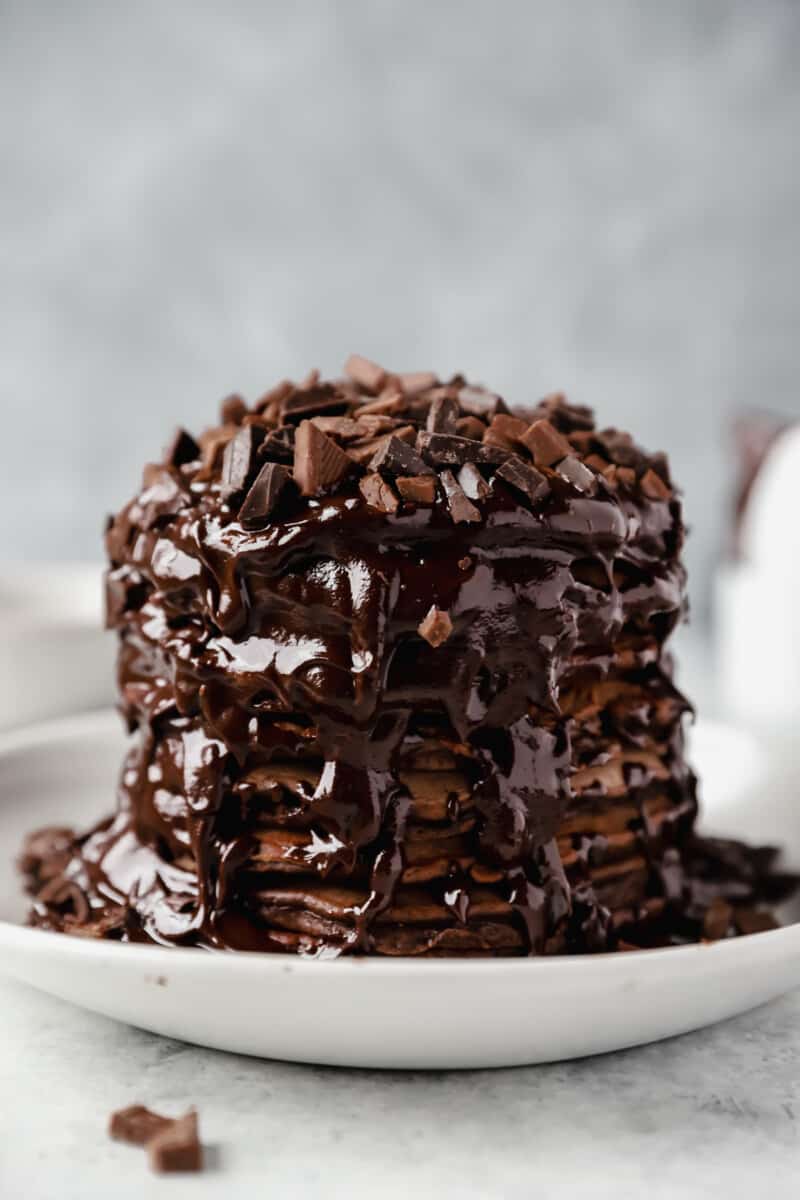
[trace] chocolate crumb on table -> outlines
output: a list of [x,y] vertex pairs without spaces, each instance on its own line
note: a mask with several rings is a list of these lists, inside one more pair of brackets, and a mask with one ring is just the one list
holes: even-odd
[[197,1111],[193,1108],[180,1118],[168,1118],[151,1111],[142,1105],[137,1104],[112,1113],[109,1122],[109,1134],[113,1139],[146,1149],[151,1167],[156,1173],[195,1172],[202,1170],[203,1164],[202,1146],[199,1139]]
[[157,1134],[169,1127],[172,1123],[172,1119],[161,1116],[140,1104],[136,1104],[110,1114],[109,1133],[112,1139],[143,1147]]

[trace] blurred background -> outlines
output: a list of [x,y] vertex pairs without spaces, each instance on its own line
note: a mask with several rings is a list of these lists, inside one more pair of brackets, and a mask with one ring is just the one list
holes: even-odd
[[729,435],[732,414],[753,405],[800,415],[797,384],[800,78],[797,72],[800,6],[780,0],[530,3],[440,2],[141,2],[134,4],[1,1],[0,6],[0,398],[4,450],[0,486],[0,561],[99,558],[103,514],[126,499],[176,422],[196,430],[212,420],[220,396],[237,389],[253,398],[283,374],[301,376],[312,364],[334,373],[353,349],[398,369],[460,370],[522,403],[556,388],[598,408],[602,422],[630,427],[647,446],[670,451],[693,529],[688,555],[696,621],[707,619],[713,567],[726,540],[733,456]]

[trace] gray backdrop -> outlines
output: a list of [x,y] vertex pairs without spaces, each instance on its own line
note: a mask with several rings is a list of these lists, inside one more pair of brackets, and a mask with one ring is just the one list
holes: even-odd
[[461,369],[521,402],[558,387],[672,455],[694,531],[690,550],[695,606],[702,614],[726,519],[730,415],[750,403],[797,412],[799,124],[798,6],[776,0],[667,3],[356,2],[248,3],[16,3],[0,0],[0,437],[0,559],[98,555],[102,513],[125,499],[172,424],[204,425],[221,395],[235,388],[254,395],[282,374],[337,369],[353,348],[398,368]]

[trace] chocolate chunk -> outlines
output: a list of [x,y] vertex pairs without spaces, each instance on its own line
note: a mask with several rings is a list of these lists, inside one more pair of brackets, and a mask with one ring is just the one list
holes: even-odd
[[242,420],[248,411],[247,406],[243,398],[237,394],[231,394],[222,401],[220,407],[220,416],[223,424],[240,424]]
[[184,1116],[169,1123],[168,1127],[157,1133],[147,1144],[148,1156],[151,1168],[157,1173],[196,1172],[202,1170],[203,1162],[202,1147],[199,1141],[197,1115],[193,1108]]
[[472,560],[470,556],[466,556],[458,560],[458,565],[461,570],[468,570],[472,565]]
[[262,467],[247,494],[239,512],[239,521],[245,529],[253,530],[263,528],[291,477],[290,472],[286,467],[274,462],[268,462]]
[[164,464],[176,467],[195,461],[201,457],[200,447],[192,436],[182,428],[178,428],[174,434],[164,453]]
[[108,1132],[112,1139],[137,1146],[144,1146],[154,1137],[174,1124],[173,1119],[164,1117],[138,1103],[112,1113],[109,1120]]
[[558,431],[568,433],[579,430],[594,430],[594,415],[591,409],[583,406],[573,405],[568,403],[563,393],[551,393],[540,401],[536,407],[536,412],[551,422]]
[[201,449],[201,468],[195,477],[197,481],[209,480],[220,467],[225,447],[236,434],[237,430],[235,426],[229,425],[208,430],[202,434],[199,440]]
[[415,372],[403,373],[397,376],[398,383],[405,395],[413,395],[427,390],[435,386],[438,382],[438,378],[435,373],[422,371],[423,372]]
[[283,399],[280,409],[281,423],[293,422],[314,415],[325,413],[329,415],[345,413],[351,404],[346,394],[331,384],[326,383],[295,390]]
[[436,494],[436,478],[432,475],[426,476],[401,476],[396,478],[395,482],[398,490],[403,499],[421,505],[428,505],[433,504]]
[[467,386],[460,389],[458,393],[458,400],[462,412],[475,416],[489,418],[500,412],[506,412],[506,407],[501,397],[484,388]]
[[404,412],[408,403],[406,398],[400,391],[391,391],[386,394],[357,407],[353,414],[359,419],[368,414],[387,415],[393,415]]
[[259,459],[275,462],[279,462],[287,465],[293,463],[296,426],[284,426],[269,432],[266,438],[260,447],[258,453]]
[[284,379],[261,396],[254,406],[254,411],[268,415],[273,422],[277,423],[282,402],[295,391],[295,386],[290,380]]
[[534,467],[525,462],[514,454],[496,471],[496,477],[501,479],[532,502],[542,499],[549,491],[549,485],[545,477]]
[[642,454],[629,434],[610,427],[597,434],[596,438],[609,460],[618,466],[635,467],[639,466],[643,460]]
[[474,463],[466,463],[461,468],[458,474],[458,482],[467,497],[473,500],[480,500],[486,498],[490,493],[490,488],[477,467]]
[[387,513],[395,513],[399,507],[399,500],[391,486],[379,473],[372,473],[363,477],[359,482],[359,489],[367,503],[380,511]]
[[453,630],[453,624],[448,612],[439,609],[432,605],[427,614],[418,627],[418,632],[432,647],[437,648],[449,638]]
[[619,466],[615,468],[616,478],[618,482],[623,484],[630,489],[636,486],[636,473],[632,468]]
[[370,393],[375,394],[380,392],[387,380],[387,372],[382,367],[368,359],[356,354],[351,354],[345,364],[344,371],[353,381]]
[[645,496],[654,501],[670,499],[672,493],[670,489],[659,475],[653,469],[648,469],[642,477],[640,481],[640,486]]
[[231,441],[226,445],[223,456],[222,473],[220,490],[224,499],[228,497],[247,488],[255,472],[256,454],[266,434],[265,428],[258,425],[248,425],[242,427]]
[[453,396],[445,392],[433,398],[426,420],[426,428],[428,432],[435,433],[456,434],[456,423],[459,417],[459,405]]
[[475,523],[481,521],[481,512],[467,497],[459,484],[450,470],[444,470],[441,474],[440,478],[446,497],[449,512],[454,523]]
[[459,436],[480,441],[482,440],[487,428],[484,422],[473,416],[467,416],[458,419],[456,423],[456,432]]
[[595,484],[595,476],[591,470],[573,456],[565,457],[558,465],[556,473],[569,482],[580,492],[589,492]]
[[[375,437],[391,431],[396,431],[396,437],[400,432],[402,423],[399,419],[383,414],[365,414],[359,409],[359,414],[355,420],[358,430],[358,436],[363,438],[370,437]],[[400,440],[409,440],[409,430],[414,427],[405,426]],[[416,431],[414,430],[411,442],[415,439]]]
[[703,936],[709,940],[718,940],[726,936],[730,928],[733,909],[722,897],[716,897],[711,903],[705,914],[703,922]]
[[439,465],[461,465],[467,461],[493,463],[503,463],[508,456],[508,452],[501,448],[488,445],[461,436],[422,432],[417,435],[417,449],[426,461]]
[[532,423],[524,433],[520,436],[519,441],[529,450],[537,467],[545,467],[550,466],[573,452],[572,446],[553,426],[547,419],[542,418]]
[[483,436],[485,442],[511,450],[529,428],[527,421],[507,414],[500,413],[492,418],[491,422]]
[[417,435],[416,427],[410,425],[403,425],[395,428],[392,433],[376,437],[372,437],[347,446],[347,452],[352,460],[362,465],[367,465],[378,451],[383,448],[392,436],[413,446]]
[[393,434],[384,443],[376,452],[370,462],[369,466],[372,471],[384,470],[396,475],[434,475],[435,473],[413,448]]
[[304,496],[314,496],[324,489],[339,481],[351,467],[352,461],[344,451],[331,439],[324,434],[309,420],[304,420],[300,425],[295,436],[294,459],[294,479]]
[[778,927],[776,919],[767,911],[741,907],[734,910],[734,922],[740,933],[744,935],[765,932],[769,931]]
[[599,473],[604,473],[609,465],[604,459],[597,454],[589,454],[585,459],[586,466]]
[[341,441],[352,440],[364,435],[365,432],[359,422],[350,417],[344,416],[316,416],[311,418],[315,426],[328,436],[334,437]]

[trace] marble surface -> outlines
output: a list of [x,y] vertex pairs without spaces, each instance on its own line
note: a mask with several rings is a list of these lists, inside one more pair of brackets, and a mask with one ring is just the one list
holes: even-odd
[[[19,985],[0,983],[0,1114],[0,1195],[9,1200],[114,1200],[265,1197],[350,1197],[527,1200],[580,1197],[621,1200],[750,1196],[768,1186],[771,1200],[796,1200],[800,1180],[800,992],[744,1016],[682,1038],[594,1059],[513,1070],[455,1073],[386,1073],[306,1067],[230,1056],[168,1041],[71,1008]],[[142,1151],[110,1142],[104,1129],[110,1110],[138,1100],[173,1114],[194,1103],[199,1109],[211,1167],[204,1176],[157,1178],[150,1175]]]

